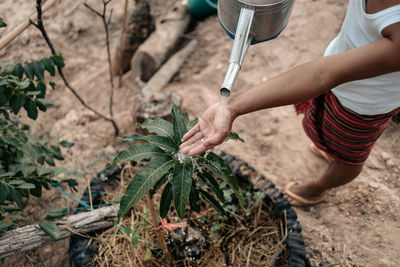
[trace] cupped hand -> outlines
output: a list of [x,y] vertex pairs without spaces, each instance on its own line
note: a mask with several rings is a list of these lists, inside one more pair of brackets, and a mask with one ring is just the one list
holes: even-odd
[[203,114],[196,125],[184,135],[182,139],[184,142],[180,147],[182,153],[191,156],[197,155],[218,145],[221,144],[231,131],[232,124],[235,116],[229,107],[225,102],[220,102],[209,107]]

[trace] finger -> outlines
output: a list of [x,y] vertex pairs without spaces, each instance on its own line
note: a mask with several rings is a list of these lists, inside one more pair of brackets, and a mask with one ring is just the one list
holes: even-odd
[[200,128],[200,124],[199,122],[191,129],[182,137],[182,141],[186,141],[187,140],[197,133],[198,131],[199,133],[201,129]]
[[182,144],[181,143],[180,149],[182,149],[193,144],[197,142],[203,138],[203,133],[201,132],[199,132],[197,133],[187,140]]
[[204,152],[208,150],[208,148],[204,146],[204,144],[202,143],[200,144],[199,144],[193,147],[187,154],[187,155],[192,156],[194,156]]
[[185,154],[189,155],[189,152],[195,148],[196,147],[202,145],[202,143],[203,142],[199,141],[195,143],[193,143],[193,144],[186,147],[181,150],[182,153]]
[[223,140],[223,136],[221,135],[215,135],[210,137],[205,140],[204,139],[203,145],[209,149],[217,145],[221,144]]

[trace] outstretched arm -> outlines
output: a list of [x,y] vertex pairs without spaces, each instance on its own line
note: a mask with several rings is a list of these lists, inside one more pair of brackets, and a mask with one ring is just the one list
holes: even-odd
[[215,104],[205,111],[198,124],[183,137],[184,142],[181,146],[182,152],[192,156],[205,151],[223,142],[224,138],[229,134],[232,124],[236,117],[258,110],[302,102],[317,96],[341,84],[351,81],[369,78],[400,70],[400,23],[396,23],[384,29],[382,33],[384,37],[367,45],[336,55],[320,58],[287,71],[252,88],[231,96],[226,103]]

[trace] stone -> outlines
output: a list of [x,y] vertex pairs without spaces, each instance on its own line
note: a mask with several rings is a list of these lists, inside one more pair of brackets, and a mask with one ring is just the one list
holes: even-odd
[[392,157],[386,152],[382,152],[380,156],[381,156],[382,160],[386,161],[390,159]]

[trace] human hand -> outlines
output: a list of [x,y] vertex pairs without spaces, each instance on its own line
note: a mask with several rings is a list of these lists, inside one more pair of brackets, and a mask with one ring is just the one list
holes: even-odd
[[203,114],[196,125],[184,135],[182,139],[184,142],[180,147],[182,153],[191,156],[197,155],[222,143],[231,131],[232,124],[235,117],[232,111],[225,102],[220,102],[209,107]]

